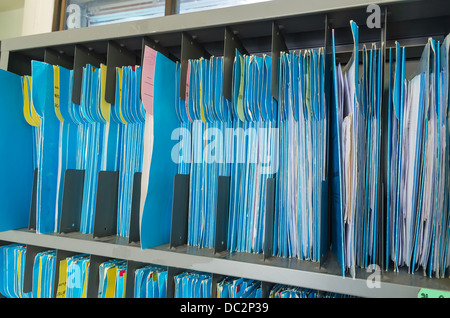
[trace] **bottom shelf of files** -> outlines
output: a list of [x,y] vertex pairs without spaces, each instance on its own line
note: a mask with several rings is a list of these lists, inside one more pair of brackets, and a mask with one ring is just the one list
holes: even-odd
[[87,298],[91,294],[99,298],[248,298],[338,298],[350,296],[304,288],[279,284],[269,284],[251,279],[219,276],[209,273],[205,273],[148,264],[139,264],[120,259],[101,260],[96,256],[76,253],[68,257],[58,257],[58,250],[46,250],[38,253],[33,257],[31,285],[26,283],[29,276],[26,271],[27,265],[27,246],[20,244],[11,244],[0,247],[0,264],[3,269],[0,281],[0,293],[6,298]]
[[330,252],[322,264],[290,258],[269,257],[265,259],[261,254],[225,251],[215,254],[211,249],[202,249],[186,245],[174,248],[165,245],[143,250],[138,243],[129,243],[127,239],[117,236],[96,239],[81,233],[59,234],[37,234],[27,229],[0,233],[0,295],[9,298],[296,298],[389,297],[416,298],[432,292],[440,292],[447,297],[450,287],[450,278],[436,279],[419,274],[413,275],[405,271],[387,272],[376,268],[358,269],[355,278],[342,277],[337,259]]

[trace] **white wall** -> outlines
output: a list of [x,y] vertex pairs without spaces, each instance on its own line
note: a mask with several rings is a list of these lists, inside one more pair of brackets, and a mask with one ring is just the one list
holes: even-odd
[[54,0],[25,0],[24,7],[23,22],[22,35],[28,35],[51,32],[52,30],[54,7]]
[[17,9],[4,11],[0,12],[0,40],[22,36],[23,18],[24,8],[20,9]]

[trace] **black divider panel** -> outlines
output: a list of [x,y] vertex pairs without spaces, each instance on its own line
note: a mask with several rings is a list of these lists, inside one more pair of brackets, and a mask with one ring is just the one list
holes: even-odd
[[105,60],[104,57],[85,47],[81,45],[77,44],[75,47],[74,60],[73,70],[74,70],[73,78],[73,82],[72,99],[73,103],[80,105],[81,99],[83,68],[87,65],[92,65],[99,68],[101,64],[105,64]]
[[67,170],[65,173],[63,191],[62,205],[61,209],[60,224],[60,233],[80,232],[81,215],[83,198],[85,170]]
[[168,267],[167,282],[167,298],[175,298],[175,282],[174,277],[186,271],[185,269],[178,268],[172,267]]
[[37,189],[38,169],[34,169],[33,179],[32,194],[30,210],[29,223],[29,229],[32,230],[36,230],[36,205]]
[[63,67],[67,69],[72,70],[74,65],[74,58],[58,52],[50,48],[46,48],[44,54],[44,62],[53,65],[57,65]]
[[121,46],[113,41],[109,41],[107,51],[107,69],[105,89],[105,101],[113,105],[117,104],[116,103],[115,99],[116,97],[116,68],[126,66],[135,66],[137,63],[137,56],[132,52]]
[[51,248],[41,247],[31,245],[27,245],[26,248],[26,255],[24,272],[23,283],[23,293],[27,293],[32,292],[33,288],[33,269],[36,255],[39,253],[46,251],[51,250]]
[[214,253],[219,253],[227,249],[228,226],[229,218],[229,210],[230,188],[231,177],[220,176],[218,180],[217,195],[216,221],[215,236]]
[[266,188],[266,211],[264,223],[265,223],[264,242],[264,250],[263,255],[265,260],[273,256],[273,246],[274,224],[275,203],[276,187],[276,178],[268,178]]
[[273,283],[263,282],[261,284],[261,298],[269,298],[270,294],[271,291],[276,284]]
[[94,226],[93,235],[98,238],[117,234],[117,221],[118,199],[119,172],[117,171],[112,172],[108,171],[101,171],[98,176],[98,182],[96,203],[94,221]]
[[186,90],[188,63],[189,59],[197,59],[202,57],[209,58],[210,54],[193,39],[190,35],[183,31],[182,37],[181,50],[181,67],[180,90],[180,96],[183,101],[186,97]]
[[247,50],[243,46],[237,35],[233,34],[233,33],[229,28],[225,28],[224,47],[224,58],[223,89],[223,95],[228,101],[232,101],[232,85],[233,67],[236,54],[236,48],[242,54],[248,54]]
[[129,243],[135,243],[140,242],[140,231],[139,222],[140,216],[141,182],[142,174],[143,173],[139,172],[135,174],[133,180],[132,200],[131,209],[130,221],[129,236]]
[[217,298],[218,293],[217,289],[217,285],[227,277],[227,276],[213,273],[212,276],[211,293],[211,298]]
[[271,83],[271,93],[274,99],[278,101],[279,93],[279,68],[280,58],[281,52],[288,52],[287,46],[286,46],[284,38],[276,22],[273,22],[272,27],[272,47],[271,52],[272,50]]
[[[8,65],[7,69],[8,71],[16,74],[22,76],[27,75],[31,75],[31,64],[32,58],[24,54],[17,52],[9,52]],[[4,54],[8,54],[8,53],[2,53]]]
[[189,197],[189,188],[190,176],[186,175],[176,174],[174,182],[173,202],[172,213],[172,219],[170,241],[170,249],[178,246],[187,244],[188,230]]
[[126,292],[125,298],[135,298],[134,291],[135,277],[135,273],[137,269],[142,268],[148,265],[149,264],[138,262],[128,260],[127,263],[127,272],[126,279],[125,294]]

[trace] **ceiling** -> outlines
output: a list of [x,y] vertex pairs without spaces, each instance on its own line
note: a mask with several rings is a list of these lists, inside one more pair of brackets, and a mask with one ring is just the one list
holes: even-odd
[[1,0],[0,3],[0,12],[23,8],[25,0]]

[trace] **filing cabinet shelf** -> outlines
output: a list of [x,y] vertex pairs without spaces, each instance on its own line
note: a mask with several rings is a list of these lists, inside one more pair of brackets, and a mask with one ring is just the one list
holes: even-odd
[[[137,61],[142,57],[142,40],[147,37],[156,45],[161,46],[172,58],[181,59],[181,36],[186,32],[212,55],[223,54],[223,36],[225,30],[238,36],[244,47],[250,54],[270,52],[272,23],[276,22],[283,34],[289,50],[324,47],[326,29],[324,21],[328,21],[330,27],[340,31],[336,33],[336,49],[339,54],[338,61],[344,61],[352,47],[352,39],[348,22],[352,19],[362,26],[360,43],[380,42],[380,30],[368,29],[365,25],[367,16],[366,7],[373,1],[359,0],[319,0],[315,1],[276,0],[237,7],[225,8],[82,29],[57,32],[4,40],[1,44],[0,68],[22,75],[29,75],[30,67],[27,63],[34,59],[43,60],[50,50],[70,61],[74,58],[75,49],[79,44],[102,57],[106,57],[110,40],[136,54]],[[98,238],[76,232],[67,234],[37,234],[27,228],[0,233],[0,241],[24,244],[60,250],[185,269],[258,280],[269,283],[277,283],[363,297],[416,297],[422,288],[450,291],[450,281],[448,277],[440,279],[425,277],[421,271],[413,275],[403,269],[399,272],[381,271],[378,276],[372,271],[357,269],[356,278],[343,277],[337,259],[329,252],[321,267],[318,263],[275,257],[266,258],[262,254],[232,253],[225,251],[215,254],[213,250],[196,248],[183,245],[170,249],[169,244],[150,249],[142,250],[138,243],[129,243],[128,238],[109,236]],[[449,32],[450,2],[446,0],[414,1],[394,0],[384,0],[379,5],[388,8],[388,25],[385,41],[387,47],[393,47],[398,39],[405,46],[417,47],[419,55],[429,35],[439,39]],[[376,283],[379,277],[379,286],[369,287]]]
[[63,234],[37,234],[27,229],[0,233],[0,240],[13,243],[30,244],[51,249],[63,250],[111,258],[115,258],[150,264],[173,267],[228,276],[243,277],[271,283],[276,283],[321,290],[362,297],[378,297],[382,298],[399,297],[417,297],[421,288],[441,290],[450,290],[450,278],[439,279],[424,277],[422,272],[412,275],[403,270],[397,273],[382,271],[377,278],[377,272],[363,269],[359,269],[355,279],[348,277],[342,278],[337,260],[330,254],[322,268],[318,263],[293,259],[272,257],[264,261],[262,255],[245,253],[234,253],[224,252],[214,255],[213,251],[186,246],[177,247],[172,249],[165,245],[150,249],[142,250],[138,244],[129,244],[127,239],[115,236],[98,239],[93,239],[91,235],[77,233]]

